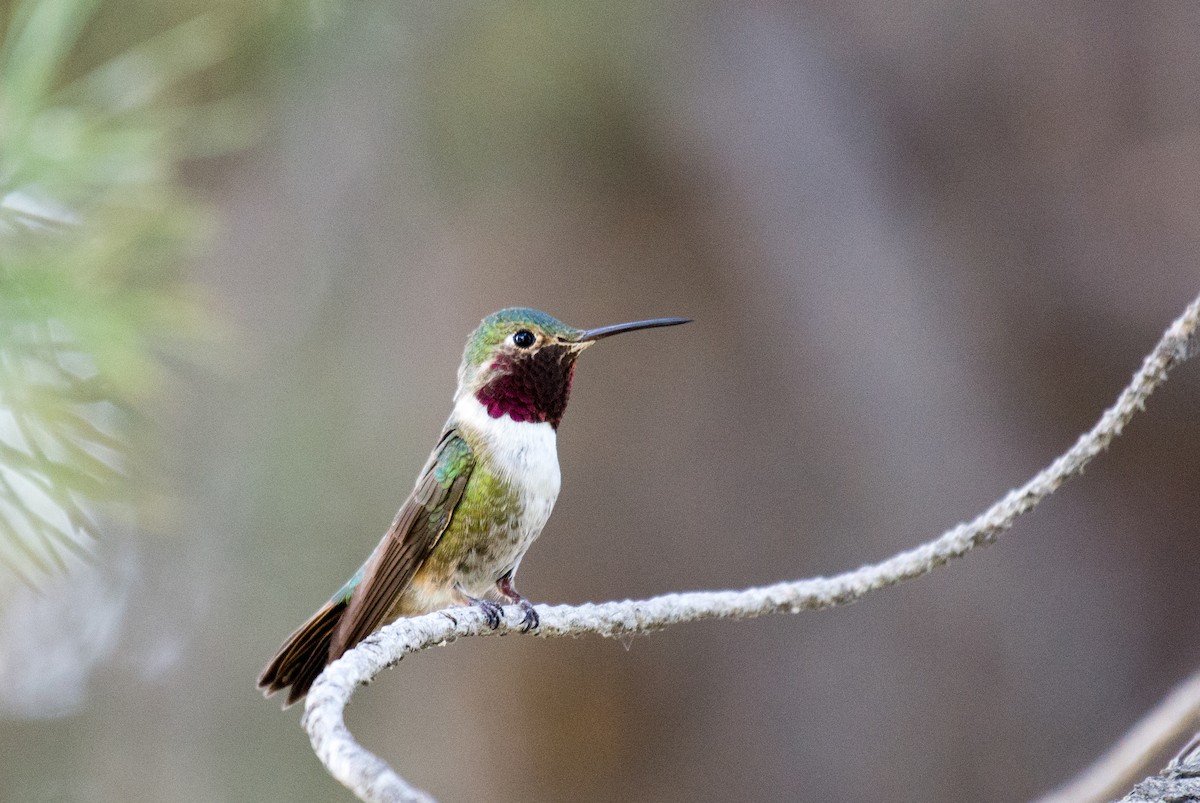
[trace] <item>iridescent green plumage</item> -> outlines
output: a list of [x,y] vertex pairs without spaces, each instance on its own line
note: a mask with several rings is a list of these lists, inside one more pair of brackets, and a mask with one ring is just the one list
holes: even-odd
[[506,308],[484,318],[469,339],[464,353],[463,368],[479,366],[512,334],[522,329],[536,327],[550,336],[570,341],[578,341],[582,331],[569,326],[541,311],[528,308]]

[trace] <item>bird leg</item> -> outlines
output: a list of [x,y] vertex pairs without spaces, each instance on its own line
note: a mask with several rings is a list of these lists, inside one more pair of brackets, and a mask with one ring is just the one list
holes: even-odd
[[501,577],[497,582],[497,588],[501,595],[513,603],[517,604],[523,612],[522,625],[522,632],[527,632],[538,627],[540,622],[539,616],[533,605],[516,590],[513,584],[513,572],[511,571]]

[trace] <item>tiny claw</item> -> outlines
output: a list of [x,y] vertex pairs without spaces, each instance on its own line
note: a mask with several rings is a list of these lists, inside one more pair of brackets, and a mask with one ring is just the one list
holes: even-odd
[[493,629],[497,629],[501,623],[502,617],[502,607],[496,603],[489,600],[477,599],[472,602],[481,609],[485,617],[487,624]]
[[523,598],[519,601],[519,606],[523,613],[521,624],[521,633],[527,633],[534,629],[538,628],[540,624],[540,618],[532,603]]

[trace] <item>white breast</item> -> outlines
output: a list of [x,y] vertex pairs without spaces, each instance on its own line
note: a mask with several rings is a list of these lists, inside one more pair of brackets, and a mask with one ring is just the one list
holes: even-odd
[[494,469],[519,490],[524,504],[520,525],[521,534],[517,560],[545,525],[560,491],[561,477],[557,454],[555,429],[547,422],[517,422],[506,416],[493,418],[473,395],[465,395],[455,403],[455,419],[485,439]]

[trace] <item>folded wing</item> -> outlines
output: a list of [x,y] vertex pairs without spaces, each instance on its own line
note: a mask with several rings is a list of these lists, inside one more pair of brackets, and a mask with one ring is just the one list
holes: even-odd
[[351,589],[347,607],[334,631],[329,656],[331,662],[385,623],[387,616],[435,547],[448,526],[461,499],[474,467],[474,456],[470,445],[452,428],[444,435],[415,490],[400,510],[391,527],[366,565],[361,582]]

